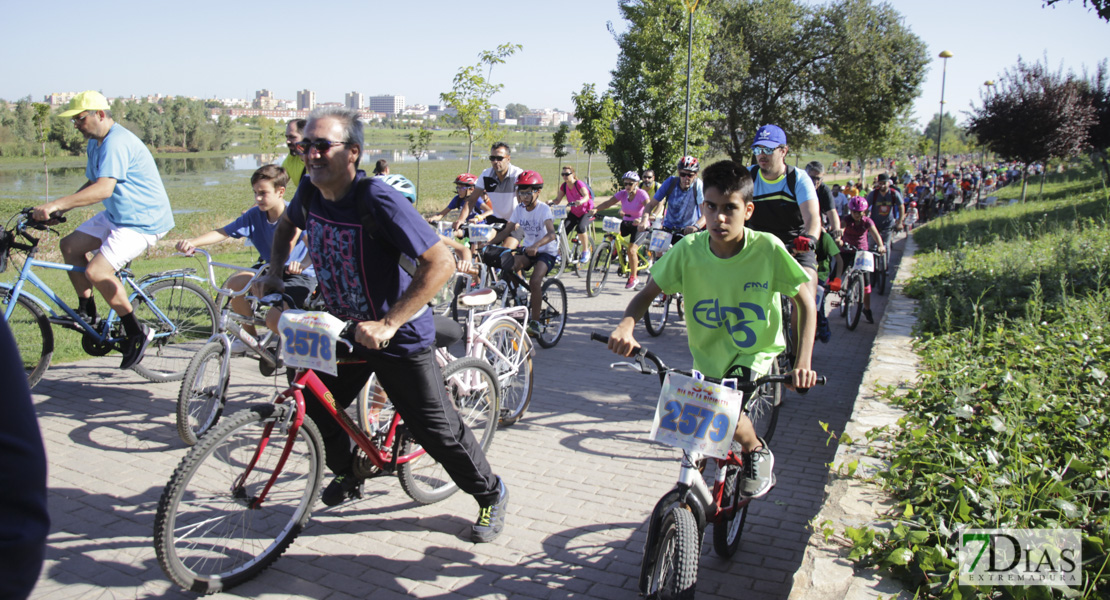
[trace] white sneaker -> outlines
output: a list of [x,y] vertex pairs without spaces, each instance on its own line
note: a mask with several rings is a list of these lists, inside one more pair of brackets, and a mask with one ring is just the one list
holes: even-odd
[[230,351],[232,355],[244,355],[251,349],[244,341],[237,337],[232,340],[230,347]]
[[585,251],[580,254],[579,263],[584,265],[589,263],[590,258],[591,254],[590,251]]

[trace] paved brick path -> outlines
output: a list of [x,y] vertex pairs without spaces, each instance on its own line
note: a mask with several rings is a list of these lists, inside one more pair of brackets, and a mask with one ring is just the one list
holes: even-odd
[[[586,299],[582,279],[567,275],[572,314],[565,337],[555,349],[539,350],[535,362],[535,389],[531,408],[520,423],[497,433],[489,459],[512,490],[507,530],[495,544],[475,545],[466,538],[477,506],[463,493],[428,507],[411,502],[393,477],[370,481],[364,499],[328,510],[318,504],[309,526],[277,563],[254,580],[218,597],[346,599],[351,598],[638,598],[636,581],[648,516],[656,500],[672,486],[677,472],[677,451],[646,441],[658,391],[656,379],[606,367],[617,358],[587,338],[590,331],[609,332],[631,294],[613,280],[600,298]],[[172,416],[179,384],[151,384],[132,373],[116,370],[117,356],[52,367],[34,391],[50,465],[50,510],[53,522],[42,576],[32,599],[191,598],[168,582],[157,563],[151,543],[154,512],[161,490],[186,450],[177,437]],[[774,442],[778,485],[770,495],[752,505],[740,550],[730,561],[717,558],[706,541],[698,577],[698,598],[786,599],[809,536],[805,527],[820,507],[835,442],[828,443],[819,420],[839,433],[851,412],[876,329],[864,322],[852,333],[834,315],[832,343],[818,346],[816,366],[832,383],[804,397],[788,393]],[[260,377],[253,361],[235,358],[230,411],[266,398],[282,380]],[[654,340],[640,329],[642,341],[675,366],[689,366],[684,324],[675,324]],[[881,316],[886,299],[875,295],[876,320]]]

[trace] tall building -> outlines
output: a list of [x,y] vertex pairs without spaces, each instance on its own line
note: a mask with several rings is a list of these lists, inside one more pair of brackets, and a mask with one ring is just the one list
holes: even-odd
[[256,92],[256,95],[254,100],[253,107],[262,110],[271,110],[277,108],[277,100],[271,90],[263,89]]
[[352,92],[345,94],[345,104],[346,108],[354,110],[361,110],[364,106],[364,96],[360,93],[352,91]]
[[380,96],[372,96],[368,98],[369,107],[372,111],[384,113],[390,115],[400,114],[404,110],[405,104],[405,97],[394,95],[384,95]]
[[313,110],[316,105],[316,97],[315,92],[306,89],[298,92],[297,95],[297,110]]

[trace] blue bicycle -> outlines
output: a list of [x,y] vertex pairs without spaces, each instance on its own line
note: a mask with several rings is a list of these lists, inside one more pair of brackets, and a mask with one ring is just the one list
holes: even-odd
[[[47,225],[31,218],[32,208],[26,208],[12,218],[13,227],[0,229],[0,274],[6,269],[12,248],[27,253],[15,282],[0,282],[0,307],[16,341],[28,378],[29,387],[36,385],[49,366],[54,350],[53,324],[82,333],[82,349],[91,356],[104,356],[119,346],[126,338],[118,315],[112,310],[94,323],[89,323],[67,304],[34,272],[35,268],[82,272],[84,268],[35,259],[39,241],[27,229],[48,230]],[[155,333],[141,362],[132,367],[138,374],[154,382],[180,380],[193,356],[217,330],[218,310],[208,293],[196,282],[195,269],[178,269],[149,274],[137,280],[126,265],[116,275],[131,291],[129,298],[138,320],[151,328]],[[28,291],[27,282],[38,289],[45,299]]]

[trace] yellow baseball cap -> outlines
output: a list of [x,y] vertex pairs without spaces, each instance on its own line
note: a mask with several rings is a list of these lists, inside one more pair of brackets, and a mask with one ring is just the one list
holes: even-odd
[[59,117],[70,117],[88,110],[110,110],[110,106],[105,96],[98,92],[93,90],[88,90],[77,94],[70,102],[67,110],[61,113]]

